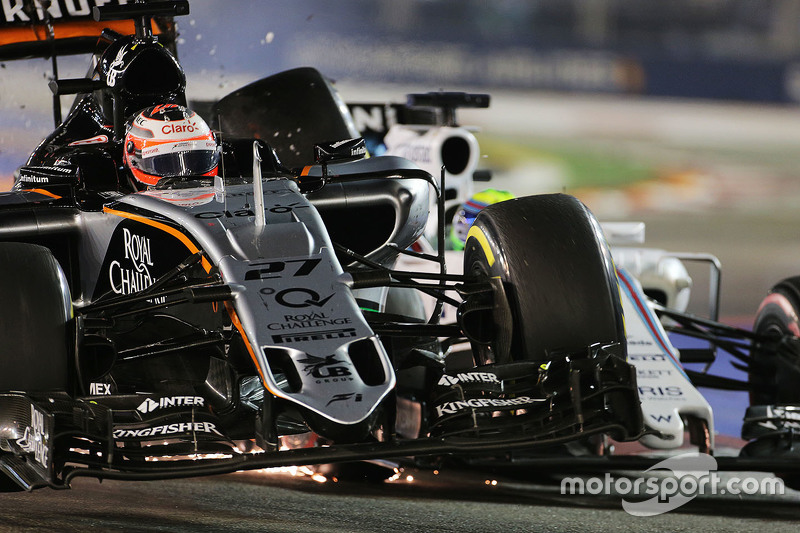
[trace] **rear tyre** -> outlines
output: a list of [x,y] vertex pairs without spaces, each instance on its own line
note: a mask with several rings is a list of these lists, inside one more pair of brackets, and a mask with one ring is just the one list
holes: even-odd
[[[491,344],[491,350],[478,350],[477,364],[502,363],[519,360],[547,361],[550,351],[581,351],[591,344],[619,342],[625,350],[624,323],[615,266],[599,225],[588,209],[576,198],[561,193],[519,198],[491,205],[480,212],[468,234],[465,250],[465,272],[479,272],[501,280],[512,324],[509,339],[499,333]],[[502,295],[496,295],[495,301],[503,301]]]
[[[753,359],[748,377],[750,388],[750,405],[800,404],[800,353],[792,361],[776,355],[775,351],[756,345],[752,351]],[[753,329],[756,334],[773,335],[777,338],[786,335],[800,337],[800,276],[784,279],[774,286],[759,307]]]
[[0,301],[4,310],[0,326],[0,391],[13,390],[31,392],[67,390],[69,379],[68,323],[71,319],[71,304],[66,279],[58,263],[48,249],[41,246],[21,243],[0,243]]

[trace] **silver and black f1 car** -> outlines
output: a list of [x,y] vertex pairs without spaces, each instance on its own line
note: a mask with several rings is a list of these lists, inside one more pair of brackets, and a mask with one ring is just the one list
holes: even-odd
[[[185,75],[168,48],[172,17],[189,12],[185,1],[106,5],[93,11],[96,21],[134,20],[134,36],[108,30],[91,43],[92,67],[86,79],[52,80],[54,95],[77,94],[70,112],[17,173],[13,190],[0,195],[0,369],[0,484],[5,488],[67,488],[77,476],[138,480],[204,475],[275,466],[408,456],[501,457],[513,450],[529,450],[603,434],[621,440],[640,438],[644,428],[633,366],[628,364],[620,293],[612,259],[597,221],[576,198],[559,194],[516,199],[484,209],[470,230],[461,275],[446,274],[443,252],[428,254],[409,250],[425,230],[432,193],[438,210],[438,242],[444,243],[444,174],[436,177],[397,156],[367,157],[346,108],[328,82],[313,69],[299,69],[264,78],[214,103],[212,113],[222,152],[219,177],[164,178],[154,187],[140,191],[121,161],[125,120],[141,108],[160,103],[184,103]],[[1,50],[9,57],[83,51],[84,42],[51,40]],[[434,273],[395,270],[401,254],[438,265]],[[310,432],[319,436],[314,447],[284,449],[285,437]],[[451,345],[469,340],[473,357],[448,357]],[[438,323],[445,302],[459,309],[455,324]],[[27,17],[52,29],[49,11],[31,9]],[[435,298],[435,311],[426,315],[419,294]]]

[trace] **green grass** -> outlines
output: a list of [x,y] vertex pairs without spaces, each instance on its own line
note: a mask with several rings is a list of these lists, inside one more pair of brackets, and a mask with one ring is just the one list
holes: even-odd
[[557,166],[563,174],[567,186],[571,188],[594,187],[617,187],[629,185],[635,182],[657,178],[658,169],[655,164],[628,156],[611,153],[606,149],[577,141],[556,141],[549,139],[498,136],[480,133],[476,135],[479,142],[486,166],[497,171],[507,170],[522,165],[536,163]]

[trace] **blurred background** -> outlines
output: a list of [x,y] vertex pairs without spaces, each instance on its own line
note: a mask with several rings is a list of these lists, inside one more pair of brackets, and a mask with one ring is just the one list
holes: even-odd
[[[625,194],[592,199],[597,209],[629,212],[651,202],[661,209],[711,201],[737,191],[719,190],[719,169],[744,187],[747,201],[756,201],[774,182],[757,183],[752,168],[768,168],[772,179],[793,175],[800,141],[800,0],[677,0],[670,2],[651,0],[342,0],[225,1],[193,0],[191,16],[179,18],[179,55],[187,72],[190,99],[214,99],[260,77],[297,66],[314,66],[336,81],[346,100],[403,102],[405,92],[435,90],[489,91],[494,97],[491,110],[464,112],[462,122],[480,127],[486,166],[517,181],[522,193],[555,188],[579,189],[627,187],[656,180],[671,186],[669,190],[638,187],[634,199]],[[0,187],[8,187],[13,172],[52,126],[50,96],[46,83],[51,74],[49,60],[3,63],[0,71]],[[88,65],[82,57],[61,60],[61,76],[83,76]],[[94,4],[92,0],[67,3],[78,9]]]
[[[187,73],[189,99],[214,100],[256,79],[296,66],[313,66],[332,79],[346,101],[405,102],[405,93],[438,90],[487,92],[493,96],[490,109],[459,111],[460,123],[477,127],[483,155],[481,166],[494,172],[493,186],[521,194],[564,191],[577,195],[602,219],[640,219],[648,221],[648,244],[684,251],[707,251],[718,254],[725,264],[723,315],[751,315],[762,294],[780,277],[797,273],[796,243],[800,232],[794,220],[800,199],[800,0],[497,0],[489,3],[482,0],[191,0],[191,15],[178,18],[178,53]],[[13,173],[39,141],[53,129],[51,96],[46,84],[52,73],[48,59],[0,63],[0,189],[10,187]],[[88,65],[85,57],[70,57],[59,61],[61,77],[83,77]],[[88,10],[97,0],[58,0],[63,9]],[[21,0],[6,0],[2,5],[6,17]],[[62,97],[64,113],[72,101]]]
[[[445,90],[479,90],[494,94],[493,110],[468,114],[464,117],[484,130],[483,146],[497,171],[514,171],[520,162],[540,161],[539,177],[568,187],[615,186],[655,178],[688,180],[684,172],[706,171],[694,162],[700,149],[733,156],[733,164],[767,164],[791,171],[800,136],[796,103],[800,101],[800,0],[675,0],[667,3],[654,0],[343,0],[225,1],[193,0],[191,16],[179,18],[179,55],[188,74],[188,96],[197,99],[217,98],[257,78],[297,66],[314,66],[336,81],[346,99],[403,101],[404,91]],[[47,79],[51,74],[48,60],[2,64],[0,87],[0,184],[4,185],[30,149],[51,127]],[[87,67],[85,60],[64,59],[61,75],[82,75]],[[74,6],[93,5],[91,0],[82,0]]]

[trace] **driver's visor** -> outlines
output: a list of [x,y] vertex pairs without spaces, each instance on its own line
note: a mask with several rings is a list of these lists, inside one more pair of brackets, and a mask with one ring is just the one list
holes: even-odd
[[138,168],[145,173],[162,177],[187,176],[198,176],[203,175],[217,167],[219,160],[219,150],[215,141],[205,140],[200,140],[161,144],[143,149],[139,161]]

